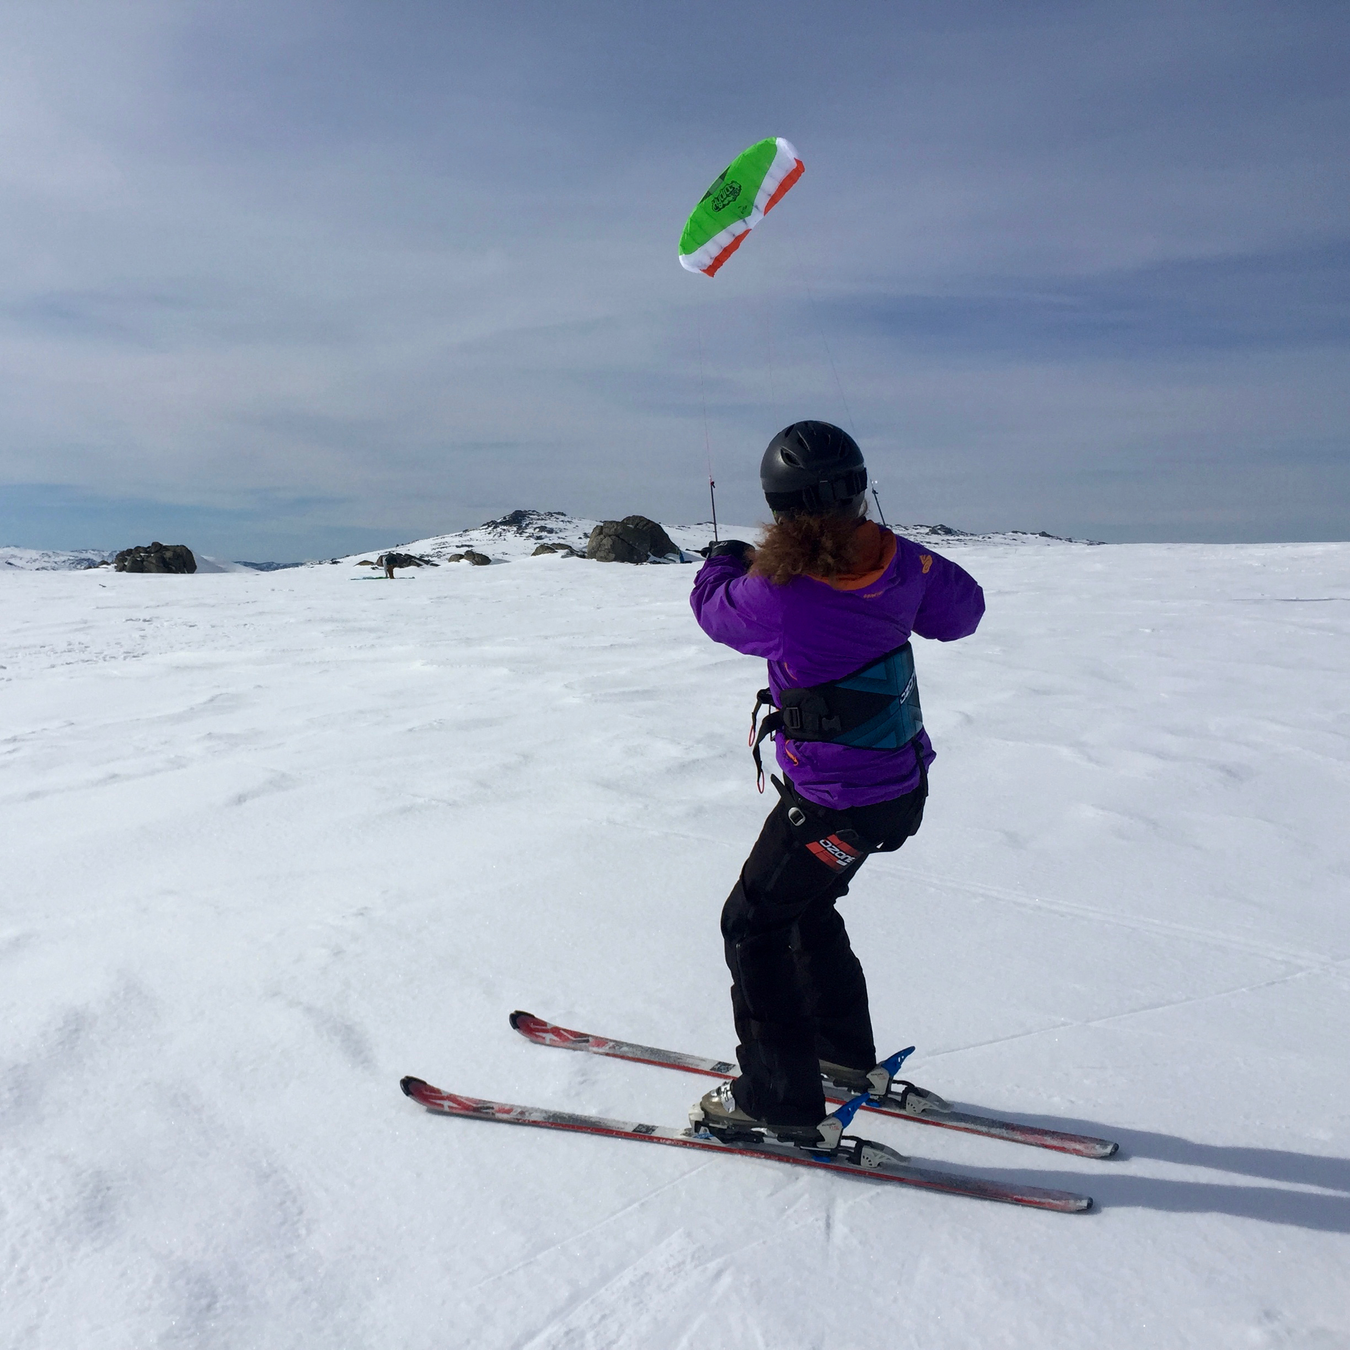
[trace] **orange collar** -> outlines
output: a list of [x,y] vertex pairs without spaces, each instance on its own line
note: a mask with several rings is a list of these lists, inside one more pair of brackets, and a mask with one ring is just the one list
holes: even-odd
[[831,577],[814,577],[835,589],[849,591],[862,589],[879,580],[894,558],[897,546],[896,538],[892,532],[882,529],[875,521],[865,520],[859,523],[854,536],[856,564],[854,570]]

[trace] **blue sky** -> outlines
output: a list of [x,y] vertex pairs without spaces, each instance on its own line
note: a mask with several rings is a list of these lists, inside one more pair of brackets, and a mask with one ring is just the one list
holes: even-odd
[[[1337,3],[691,5],[364,3],[13,3],[0,16],[0,542],[40,547],[117,547],[158,537],[220,556],[295,560],[456,529],[517,507],[704,519],[709,450],[725,519],[759,520],[756,462],[771,433],[797,417],[827,417],[857,430],[891,518],[1138,541],[1350,538],[1350,7]],[[683,216],[734,152],[772,133],[791,138],[807,164],[801,183],[714,281],[683,273],[674,257]]]

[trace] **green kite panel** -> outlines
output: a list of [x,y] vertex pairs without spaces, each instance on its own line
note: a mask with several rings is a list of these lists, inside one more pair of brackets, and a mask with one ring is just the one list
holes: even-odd
[[714,276],[749,233],[798,180],[805,168],[793,145],[781,137],[764,139],[740,153],[713,183],[690,215],[680,239],[680,264],[688,270]]

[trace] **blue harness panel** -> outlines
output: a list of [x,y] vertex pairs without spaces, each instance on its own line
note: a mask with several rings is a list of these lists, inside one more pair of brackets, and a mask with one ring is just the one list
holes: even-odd
[[[875,750],[899,750],[914,742],[923,727],[923,723],[911,644],[907,642],[864,667],[837,680],[809,687],[784,689],[780,696],[781,707],[776,708],[769,689],[759,690],[752,712],[750,742],[762,791],[763,777],[760,744],[767,736],[778,733],[800,741],[828,742]],[[759,711],[764,705],[774,710],[757,726]]]
[[[867,720],[830,738],[833,742],[862,748],[899,749],[911,742],[923,727],[923,722],[911,643],[907,643],[870,666],[831,684],[814,687],[819,692],[835,690],[882,697],[887,702]],[[832,703],[855,702],[835,698]]]

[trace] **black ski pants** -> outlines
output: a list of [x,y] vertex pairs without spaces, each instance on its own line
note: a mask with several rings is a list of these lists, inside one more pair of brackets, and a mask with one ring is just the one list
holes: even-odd
[[721,927],[728,966],[741,1072],[732,1089],[740,1108],[771,1124],[815,1124],[826,1114],[818,1060],[869,1070],[876,1062],[865,978],[836,905],[869,852],[894,850],[919,829],[927,790],[926,773],[918,789],[891,801],[838,812],[803,800],[789,784],[766,822],[723,909]]

